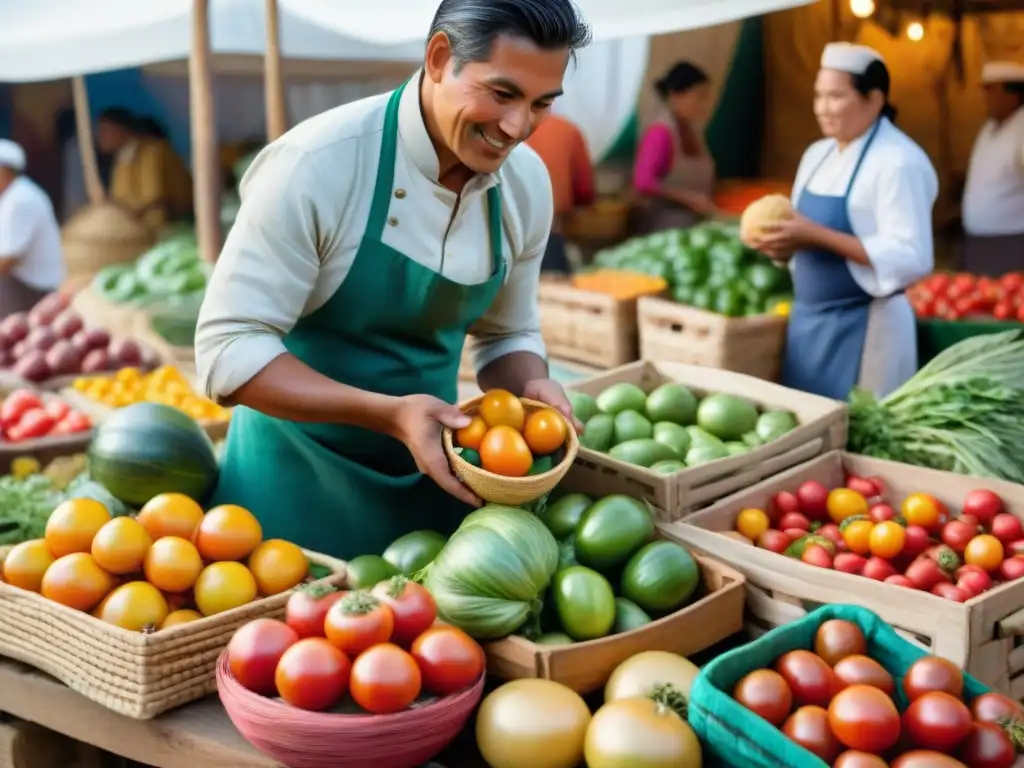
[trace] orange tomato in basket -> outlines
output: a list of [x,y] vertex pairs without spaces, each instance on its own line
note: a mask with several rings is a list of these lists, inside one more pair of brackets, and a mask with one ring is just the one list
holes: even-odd
[[205,568],[197,579],[194,589],[195,603],[200,612],[206,617],[251,603],[257,597],[257,586],[255,578],[249,569],[237,562],[215,562]]
[[199,620],[204,617],[197,611],[189,609],[178,609],[169,613],[159,627],[161,630]]
[[355,659],[352,666],[349,686],[352,697],[360,707],[374,714],[389,714],[403,710],[410,706],[421,692],[422,678],[419,668],[411,655],[394,644],[382,643],[371,648]]
[[44,574],[55,559],[43,539],[36,539],[20,543],[12,548],[3,561],[3,579],[9,584],[34,592],[40,591]]
[[182,593],[193,587],[203,568],[202,560],[195,546],[190,542],[178,537],[165,537],[155,542],[148,551],[144,560],[144,572],[147,580],[162,591],[170,593]]
[[471,422],[468,426],[455,431],[456,445],[478,451],[482,440],[488,429],[486,424],[482,418],[477,415],[472,418]]
[[530,450],[535,456],[543,456],[553,453],[565,444],[568,432],[568,428],[565,420],[560,413],[550,408],[544,408],[533,413],[527,418],[523,431],[523,435]]
[[525,422],[525,410],[521,400],[507,390],[495,389],[485,393],[478,407],[478,413],[488,427],[507,426],[518,432],[522,432]]
[[152,545],[153,540],[145,527],[137,520],[127,517],[118,517],[105,524],[97,533],[92,542],[91,553],[102,568],[116,575],[123,575],[138,572],[142,570],[146,554]]
[[115,578],[99,566],[91,554],[81,553],[72,553],[59,558],[47,569],[41,584],[41,594],[50,600],[81,611],[91,611],[111,590],[115,584]]
[[164,493],[156,496],[143,506],[138,516],[138,522],[142,524],[154,540],[169,536],[174,536],[191,541],[205,514],[199,504],[186,495],[178,493]]
[[260,594],[267,596],[279,594],[295,587],[306,577],[309,569],[309,562],[301,548],[291,542],[279,539],[273,539],[260,544],[249,557],[248,565],[255,578]]
[[368,593],[362,592],[354,592],[347,595],[331,606],[325,617],[324,628],[327,640],[353,658],[370,647],[390,640],[394,629],[394,615],[390,607]]
[[307,638],[300,640],[285,651],[277,665],[275,673],[275,686],[282,699],[291,706],[312,711],[328,710],[340,701],[348,687],[352,665],[344,653],[323,638]]
[[252,553],[262,540],[262,528],[257,519],[246,509],[237,505],[227,504],[210,509],[203,518],[195,534],[194,542],[201,556],[208,561],[236,561],[244,559]]
[[483,469],[496,474],[509,477],[522,477],[528,474],[533,462],[533,458],[526,441],[521,434],[510,426],[498,426],[490,429],[484,437],[479,450]]
[[112,519],[110,513],[104,505],[92,499],[79,498],[65,501],[56,507],[47,521],[44,537],[50,552],[57,558],[74,553],[86,553],[90,551],[93,539],[98,531]]
[[98,618],[107,623],[135,632],[140,632],[147,629],[155,630],[161,627],[169,612],[167,601],[159,590],[148,582],[136,581],[119,586],[104,599],[98,612]]

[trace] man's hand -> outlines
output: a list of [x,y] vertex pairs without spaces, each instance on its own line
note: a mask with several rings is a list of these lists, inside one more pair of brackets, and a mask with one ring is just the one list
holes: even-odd
[[406,445],[413,457],[419,470],[428,476],[444,490],[465,503],[475,507],[482,506],[482,501],[472,491],[453,475],[442,445],[442,427],[448,427],[454,430],[467,426],[472,419],[456,407],[430,395],[410,395],[399,399],[399,404],[394,416],[393,435]]
[[523,391],[523,397],[545,403],[551,406],[561,413],[570,423],[578,434],[583,431],[583,424],[572,414],[572,407],[561,384],[553,379],[547,378],[533,380],[527,383]]

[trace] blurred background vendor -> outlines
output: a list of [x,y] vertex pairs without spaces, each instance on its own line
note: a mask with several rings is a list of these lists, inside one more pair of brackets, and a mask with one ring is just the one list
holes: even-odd
[[769,224],[749,244],[778,260],[791,262],[795,299],[788,325],[782,380],[785,386],[837,399],[846,399],[855,386],[885,396],[910,378],[917,370],[916,321],[903,290],[933,270],[932,210],[938,193],[937,173],[924,151],[894,124],[895,110],[888,100],[891,76],[879,53],[868,47],[836,42],[825,47],[815,85],[814,112],[825,138],[812,144],[802,156],[791,199],[796,210],[792,218]]
[[635,234],[645,234],[667,229],[688,228],[714,213],[713,195],[715,182],[715,164],[704,143],[702,131],[711,109],[711,89],[708,75],[700,68],[688,62],[678,62],[654,85],[664,107],[663,114],[647,129],[639,144],[634,170],[633,182],[635,190],[641,198],[635,210],[632,227]]
[[989,62],[983,69],[982,75],[988,118],[977,137],[971,154],[962,204],[962,216],[965,238],[962,268],[975,274],[995,276],[1024,269],[1024,65],[1011,62]]

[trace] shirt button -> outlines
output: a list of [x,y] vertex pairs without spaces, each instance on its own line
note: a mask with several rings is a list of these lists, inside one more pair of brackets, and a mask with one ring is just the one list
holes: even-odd
[[399,222],[397,218],[393,216],[391,216],[388,220],[388,224],[393,227],[397,226]]
[[405,198],[407,193],[404,189],[396,189],[394,194],[396,198],[401,199]]

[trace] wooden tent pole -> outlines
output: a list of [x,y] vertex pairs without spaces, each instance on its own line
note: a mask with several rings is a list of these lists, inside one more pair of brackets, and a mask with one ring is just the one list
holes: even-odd
[[287,129],[287,113],[283,78],[281,64],[279,10],[277,0],[266,0],[266,47],[264,61],[264,81],[267,141],[271,142],[281,136]]
[[101,204],[106,196],[101,179],[93,135],[87,88],[84,76],[77,76],[72,79],[72,89],[77,139],[88,201],[93,205]]
[[212,91],[211,52],[209,26],[209,0],[194,0],[192,20],[192,36],[189,66],[190,113],[195,214],[197,239],[201,256],[206,261],[215,262],[221,247],[220,202],[222,183],[215,125],[215,116]]

